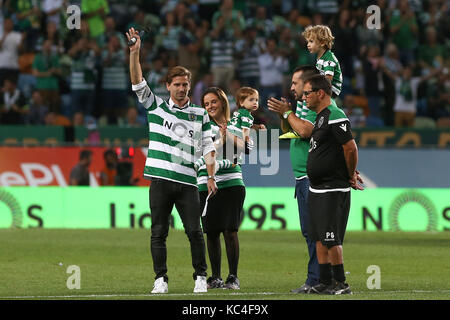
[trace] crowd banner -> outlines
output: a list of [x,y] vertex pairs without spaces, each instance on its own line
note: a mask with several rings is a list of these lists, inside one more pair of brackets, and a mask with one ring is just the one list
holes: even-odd
[[[91,175],[90,180],[91,186],[100,186],[100,173],[105,168],[104,152],[109,148],[99,147],[91,147],[87,148],[71,147],[0,147],[0,186],[59,186],[63,187],[68,185],[71,170],[79,162],[79,155],[81,150],[91,150],[93,154],[92,162],[89,168]],[[119,163],[132,163],[132,177],[137,179],[137,186],[149,186],[149,181],[145,180],[142,175],[145,163],[147,148],[112,148],[118,155],[119,159]],[[127,156],[123,158],[124,150]]]
[[[73,228],[92,229],[127,228],[142,228],[149,229],[151,224],[151,213],[149,207],[149,187],[101,187],[97,188],[83,187],[0,187],[0,228]],[[450,200],[447,189],[427,189],[375,188],[362,191],[352,191],[350,212],[347,230],[352,231],[412,231],[417,232],[426,231],[433,232],[450,230]],[[299,230],[299,217],[296,199],[293,198],[294,189],[289,187],[269,188],[247,187],[241,230]],[[182,229],[182,223],[175,209],[173,209],[171,224],[173,228]]]

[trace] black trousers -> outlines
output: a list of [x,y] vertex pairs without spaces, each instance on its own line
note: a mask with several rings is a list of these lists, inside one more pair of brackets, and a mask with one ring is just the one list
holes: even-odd
[[200,222],[201,215],[199,195],[197,187],[192,186],[157,178],[152,178],[150,189],[150,206],[152,222],[151,229],[151,253],[153,260],[154,271],[156,275],[155,278],[164,277],[168,282],[167,269],[167,254],[166,239],[168,235],[170,222],[170,218],[173,207],[175,205],[183,224],[185,232],[190,242],[192,262],[194,270],[193,278],[195,280],[197,276],[206,276],[206,271],[207,267],[205,255],[205,244]]

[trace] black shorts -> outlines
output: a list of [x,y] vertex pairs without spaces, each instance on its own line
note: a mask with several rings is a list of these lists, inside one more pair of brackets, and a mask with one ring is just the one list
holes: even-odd
[[[208,205],[206,215],[202,219],[202,224],[204,233],[212,232],[213,233],[227,231],[238,231],[241,221],[243,206],[246,192],[244,186],[234,186],[221,189],[218,190],[214,197],[208,199]],[[208,192],[203,190],[200,194],[200,200],[201,210],[203,211]]]
[[338,245],[342,245],[344,239],[350,208],[350,192],[335,192],[317,193],[309,191],[308,200],[308,208],[310,216],[309,229],[309,236],[314,241],[321,241],[321,243],[329,248]]

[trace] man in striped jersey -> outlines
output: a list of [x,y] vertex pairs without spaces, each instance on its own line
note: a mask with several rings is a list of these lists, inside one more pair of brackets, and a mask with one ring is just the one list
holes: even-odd
[[154,95],[143,78],[139,59],[140,39],[137,31],[131,28],[127,34],[128,40],[135,38],[136,42],[130,48],[130,75],[133,89],[141,102],[147,110],[149,129],[149,148],[143,176],[151,180],[150,197],[150,206],[152,218],[151,235],[151,252],[156,276],[152,293],[168,293],[167,258],[166,239],[168,235],[170,215],[175,204],[182,221],[185,231],[190,241],[192,261],[195,271],[193,276],[195,281],[194,293],[207,292],[206,271],[205,245],[200,222],[201,210],[194,162],[198,157],[203,155],[207,160],[207,187],[208,193],[216,194],[217,188],[214,175],[215,157],[215,148],[213,143],[209,116],[203,108],[192,104],[187,96],[190,89],[191,74],[188,70],[180,66],[172,68],[167,75],[166,87],[170,93],[170,98],[167,102]]
[[363,183],[356,169],[358,158],[358,150],[351,130],[350,123],[344,112],[331,103],[331,85],[324,75],[317,75],[305,80],[303,91],[303,97],[309,108],[317,113],[315,124],[311,135],[309,152],[307,164],[307,172],[310,182],[308,201],[308,209],[310,213],[309,229],[311,239],[316,241],[316,250],[319,263],[320,275],[320,283],[310,289],[309,293],[326,294],[351,294],[350,288],[346,281],[343,264],[343,253],[342,248],[350,207],[350,189],[364,190],[357,182]]

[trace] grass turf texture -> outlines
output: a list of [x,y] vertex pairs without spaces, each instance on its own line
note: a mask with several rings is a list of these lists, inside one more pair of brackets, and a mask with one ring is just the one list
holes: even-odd
[[[436,299],[450,299],[450,232],[429,233],[348,232],[344,245],[344,266],[347,273],[347,280],[355,294],[351,296],[324,296],[291,294],[290,290],[299,286],[306,279],[307,252],[305,243],[299,232],[287,231],[239,231],[241,250],[240,254],[239,275],[242,290],[236,291],[216,289],[204,294],[193,294],[192,268],[188,240],[183,231],[171,230],[167,241],[168,255],[169,295],[150,295],[154,277],[149,249],[149,230],[127,229],[95,230],[6,229],[0,231],[0,267],[2,274],[0,281],[0,299],[139,299],[252,300],[330,299],[334,300],[357,299],[369,300]],[[68,265],[78,265],[81,270],[81,289],[67,289],[66,282],[70,274],[66,273]],[[366,285],[369,275],[366,268],[371,265],[378,265],[381,270],[381,289],[369,290]],[[228,270],[224,247],[222,253],[222,276],[225,280]],[[208,259],[208,275],[210,270]]]

